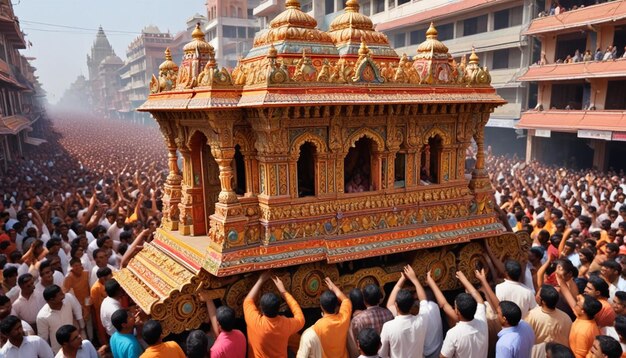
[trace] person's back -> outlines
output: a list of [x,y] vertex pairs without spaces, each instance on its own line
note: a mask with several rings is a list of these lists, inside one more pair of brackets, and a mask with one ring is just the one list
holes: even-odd
[[162,326],[158,321],[152,320],[148,320],[144,325],[142,331],[142,336],[146,343],[149,345],[140,357],[141,358],[157,358],[161,357],[174,358],[185,358],[185,355],[180,346],[174,341],[163,342],[161,339],[162,331]]
[[[235,324],[235,312],[230,307],[222,306],[216,310],[215,319],[219,328],[219,333],[213,345],[210,350],[210,356],[213,358],[244,358],[246,353],[246,339],[242,332],[234,328]],[[210,310],[210,314],[214,308],[214,307]]]
[[564,345],[569,345],[569,336],[572,324],[571,318],[564,312],[556,308],[559,298],[559,294],[553,286],[549,285],[543,285],[539,292],[540,306],[536,307],[529,312],[525,319],[527,323],[531,326],[536,336],[536,344],[540,344],[544,342],[555,342]]
[[382,295],[378,286],[372,285],[368,285],[363,290],[363,298],[366,305],[367,309],[363,311],[352,319],[351,326],[352,333],[355,338],[362,329],[367,328],[373,328],[379,335],[385,322],[387,322],[393,319],[393,315],[389,309],[381,307],[379,305]]
[[114,358],[137,358],[141,355],[143,350],[137,339],[133,334],[135,321],[133,316],[124,309],[118,309],[111,317],[112,324],[116,330],[110,338],[109,345]]
[[403,289],[398,293],[395,301],[398,314],[393,320],[385,323],[381,333],[381,340],[382,346],[378,354],[384,358],[389,357],[395,358],[424,357],[424,346],[427,328],[424,319],[425,313],[420,312],[417,316],[409,314],[414,302],[412,294],[408,291]]
[[322,357],[327,358],[348,358],[347,339],[352,310],[352,303],[332,282],[329,278],[326,278],[326,282],[330,290],[323,292],[320,298],[320,304],[323,312],[323,316],[312,326],[322,345]]
[[[451,328],[447,333],[442,346],[441,355],[447,358],[457,357],[462,358],[468,357],[477,358],[483,358],[487,357],[488,349],[488,329],[486,317],[486,308],[484,304],[478,304],[469,294],[463,293],[457,296],[455,303],[460,313],[465,319],[458,322],[455,327]],[[468,317],[474,318],[468,321]]]
[[519,282],[522,273],[521,266],[519,263],[513,260],[506,260],[505,266],[507,277],[504,282],[503,282],[495,286],[495,291],[497,298],[501,301],[507,300],[516,303],[522,311],[522,315],[524,318],[529,311],[536,306],[536,304],[532,290],[523,284]]
[[501,331],[498,334],[498,340],[495,347],[496,357],[529,358],[531,355],[532,349],[535,342],[535,334],[529,324],[521,320],[522,315],[519,306],[511,301],[500,301],[498,309],[498,317],[502,327]]
[[593,344],[595,337],[601,334],[600,330],[594,318],[601,308],[601,303],[591,296],[585,295],[578,297],[578,305],[583,307],[578,309],[576,320],[573,322],[570,333],[569,340],[569,345],[577,358],[584,358],[590,350]]

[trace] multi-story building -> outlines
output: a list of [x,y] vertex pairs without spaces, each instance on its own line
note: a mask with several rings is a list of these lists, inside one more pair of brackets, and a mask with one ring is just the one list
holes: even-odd
[[169,33],[163,33],[155,26],[146,26],[136,39],[132,41],[127,50],[127,59],[123,66],[119,68],[120,82],[120,94],[124,102],[119,110],[122,115],[134,118],[146,118],[146,114],[135,112],[135,109],[144,102],[149,93],[149,85],[152,75],[158,73],[158,67],[163,60],[164,56],[164,51],[172,44],[173,36]]
[[[539,159],[549,163],[584,168],[595,167],[601,170],[609,168],[626,169],[626,147],[623,142],[626,138],[626,59],[624,55],[626,48],[626,1],[622,0],[597,4],[593,1],[584,1],[586,6],[552,15],[555,8],[549,0],[546,3],[545,16],[534,19],[525,33],[541,41],[541,55],[537,64],[530,67],[520,80],[532,83],[538,87],[536,106],[522,114],[518,127],[528,130],[526,160]],[[560,6],[568,8],[580,4],[569,1],[561,1]],[[598,51],[599,61],[594,57]],[[585,59],[586,49],[590,52]]]
[[101,113],[106,117],[111,118],[117,118],[118,114],[117,109],[121,108],[122,96],[120,92],[121,84],[119,69],[125,64],[117,55],[110,55],[101,62],[98,69],[97,86],[98,91],[96,97],[98,101],[96,104],[97,111]]
[[206,28],[208,22],[206,16],[197,13],[187,19],[186,24],[186,29],[175,34],[172,40],[170,47],[171,54],[174,61],[178,62],[182,61],[183,52],[183,48],[185,44],[189,43],[192,39],[191,34],[198,23],[201,29]]
[[216,60],[223,66],[231,68],[235,67],[239,58],[243,56],[251,49],[255,33],[259,31],[260,27],[259,22],[253,15],[253,9],[259,4],[259,0],[208,0],[206,4],[207,8],[207,16],[208,24],[204,27],[207,40],[213,47],[215,51]]
[[26,42],[19,25],[19,20],[14,14],[11,2],[7,0],[0,0],[0,162],[4,168],[17,155],[23,155],[24,145],[41,143],[41,141],[29,137],[27,132],[32,131],[34,123],[44,114],[36,91],[41,89],[34,74],[35,68],[31,66],[28,59],[19,53],[19,49],[26,49]]
[[[449,52],[457,62],[474,48],[480,58],[480,62],[488,68],[492,77],[492,84],[508,103],[496,109],[492,115],[485,131],[487,144],[492,146],[494,152],[524,154],[525,142],[514,128],[527,102],[528,90],[526,83],[517,81],[517,77],[522,74],[531,62],[531,45],[522,33],[532,19],[535,10],[530,0],[436,0],[422,1],[400,0],[360,0],[360,12],[371,18],[377,29],[388,36],[392,45],[399,54],[405,53],[409,56],[415,55],[418,45],[424,41],[430,22],[434,22],[438,31],[438,37],[449,47]],[[328,0],[322,1],[304,0],[300,1],[301,7],[316,19],[321,30],[327,28],[335,17],[342,12],[345,6],[343,0]],[[264,0],[255,8],[254,15],[259,16],[263,24],[267,24],[274,16],[284,9],[284,0]]]

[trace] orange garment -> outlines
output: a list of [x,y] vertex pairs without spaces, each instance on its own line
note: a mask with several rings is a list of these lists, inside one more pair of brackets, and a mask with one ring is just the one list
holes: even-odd
[[95,326],[98,333],[98,337],[100,338],[100,343],[105,344],[107,341],[108,337],[101,321],[100,316],[100,310],[102,302],[107,296],[104,285],[100,280],[97,280],[91,288],[90,293],[91,300],[92,304],[94,319]]
[[83,309],[83,313],[84,319],[88,318],[90,313],[87,306],[85,304],[85,299],[90,297],[89,278],[89,274],[85,271],[81,271],[81,275],[76,276],[71,270],[66,277],[63,283],[63,291],[67,293],[73,290],[73,294],[81,305]]
[[158,358],[162,357],[173,358],[184,358],[186,357],[180,346],[176,342],[172,341],[164,342],[153,346],[149,346],[139,358]]
[[289,337],[303,328],[305,321],[303,313],[300,307],[296,301],[289,293],[285,293],[284,298],[294,317],[290,318],[279,316],[271,318],[264,316],[257,307],[253,299],[246,298],[244,301],[244,316],[247,327],[248,339],[248,358],[286,358]]
[[601,310],[595,315],[594,319],[600,328],[604,327],[613,326],[615,320],[616,314],[608,300],[604,298],[598,298],[598,300],[602,305]]
[[600,330],[595,320],[590,320],[579,318],[577,318],[572,325],[569,337],[569,344],[576,358],[585,358],[590,350],[592,346],[596,336],[601,334]]
[[322,356],[325,358],[348,358],[347,341],[347,337],[350,324],[352,305],[350,299],[344,299],[341,303],[338,314],[326,314],[315,323],[313,328],[320,340],[322,347]]

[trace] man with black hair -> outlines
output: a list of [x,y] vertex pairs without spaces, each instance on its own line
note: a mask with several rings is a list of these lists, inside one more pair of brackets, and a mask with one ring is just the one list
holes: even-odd
[[199,291],[198,296],[200,300],[205,302],[211,323],[211,328],[216,340],[211,348],[210,355],[213,358],[225,358],[229,357],[236,358],[245,358],[246,350],[246,339],[242,332],[234,328],[236,323],[236,316],[234,310],[227,306],[221,306],[216,309],[213,299],[207,291]]
[[106,332],[102,323],[100,315],[101,307],[102,303],[107,296],[105,287],[105,283],[112,278],[112,273],[111,269],[107,267],[103,267],[98,269],[97,273],[98,281],[91,286],[90,291],[90,298],[94,315],[94,321],[97,334],[101,342],[106,342],[107,337]]
[[144,352],[140,357],[143,358],[157,358],[161,357],[176,358],[185,358],[185,354],[179,345],[174,341],[162,342],[162,327],[160,322],[155,320],[149,320],[144,323],[142,330],[142,337],[148,346]]
[[366,309],[358,315],[354,317],[350,325],[351,337],[355,338],[362,329],[367,327],[372,328],[380,335],[384,323],[393,319],[393,316],[389,309],[379,306],[383,296],[379,287],[373,284],[369,284],[362,289],[364,304],[365,302]]
[[32,326],[36,325],[37,314],[46,303],[43,297],[43,291],[35,290],[35,282],[34,277],[29,273],[21,275],[18,279],[18,284],[20,288],[20,294],[13,304],[12,313],[16,315],[27,322]]
[[615,294],[611,303],[611,305],[616,315],[617,316],[622,315],[626,315],[626,292],[622,291],[617,291]]
[[[424,343],[427,332],[427,328],[423,313],[420,308],[419,314],[415,316],[411,314],[411,310],[415,302],[412,293],[402,287],[408,278],[415,285],[418,298],[421,302],[426,300],[426,295],[424,290],[411,267],[407,265],[393,289],[388,300],[388,307],[393,305],[393,310],[397,315],[393,320],[385,323],[381,333],[381,347],[379,351],[379,355],[384,358],[391,357],[424,357]],[[438,327],[427,327],[430,329],[434,330]],[[413,337],[408,340],[407,337]]]
[[455,300],[455,311],[458,320],[457,325],[448,330],[442,346],[441,357],[445,358],[460,357],[485,358],[488,352],[488,328],[486,318],[486,308],[482,297],[461,271],[457,271],[456,276],[469,293],[460,293]]
[[270,273],[266,271],[261,275],[244,300],[244,316],[248,331],[249,354],[258,357],[287,358],[288,337],[299,331],[304,326],[305,320],[301,308],[292,296],[286,290],[279,277],[271,277],[280,294],[286,302],[294,317],[290,318],[279,316],[280,298],[272,292],[266,293],[260,299],[260,311],[254,301],[260,292],[262,286],[270,277]]
[[616,291],[618,290],[617,286],[622,269],[622,267],[619,263],[614,260],[606,260],[601,264],[600,275],[607,283],[609,286],[609,299],[612,300],[615,295]]
[[10,298],[13,303],[18,297],[19,295],[19,287],[17,284],[18,271],[16,267],[7,267],[2,271],[3,279],[4,279],[1,285],[2,291],[3,294]]
[[135,326],[135,317],[125,309],[119,309],[112,314],[111,321],[115,329],[115,331],[111,337],[109,344],[114,358],[138,358],[142,354],[143,350],[137,339],[133,334]]
[[522,316],[521,309],[512,301],[500,301],[497,311],[499,321],[501,325],[502,329],[498,334],[498,340],[496,344],[496,357],[523,357],[527,358],[531,356],[532,348],[535,342],[535,334],[529,324],[521,320]]
[[98,354],[92,343],[88,339],[83,339],[74,325],[63,325],[55,333],[57,341],[62,347],[56,357],[63,358],[67,357],[86,358],[98,358]]
[[73,324],[74,320],[78,322],[82,335],[86,337],[85,326],[81,306],[73,295],[69,293],[65,294],[59,286],[55,285],[51,285],[43,291],[43,295],[46,305],[38,312],[36,320],[38,335],[44,339],[49,341],[54,352],[58,352],[61,347],[56,338],[55,333],[62,325],[69,324]]
[[347,297],[332,281],[329,277],[325,277],[325,284],[329,288],[320,295],[320,304],[322,312],[322,318],[318,319],[313,328],[320,341],[322,348],[323,357],[348,358],[348,353],[346,344],[352,311],[352,303]]
[[53,285],[63,286],[64,277],[62,273],[58,271],[54,270],[53,265],[54,264],[53,260],[59,261],[58,257],[55,256],[53,259],[47,259],[39,263],[39,279],[35,286],[35,290],[42,292],[48,287]]
[[536,304],[532,290],[523,284],[519,282],[519,280],[522,274],[522,268],[519,262],[510,259],[505,261],[504,265],[505,271],[505,280],[501,283],[495,286],[495,293],[498,299],[501,301],[507,300],[516,303],[522,311],[522,317],[525,317],[528,312],[536,306]]
[[110,268],[113,273],[117,269],[113,266],[108,264],[108,256],[106,250],[101,248],[97,248],[97,249],[93,251],[92,255],[95,264],[91,271],[90,275],[89,282],[90,287],[92,287],[98,279],[97,274],[98,269],[106,267]]
[[579,295],[575,298],[567,287],[574,284],[572,280],[564,280],[564,270],[559,266],[557,266],[556,277],[559,287],[561,287],[561,295],[576,314],[576,319],[572,325],[569,338],[569,345],[577,358],[584,358],[590,350],[596,336],[600,335],[600,329],[594,319],[596,315],[602,308],[602,304],[595,298],[587,294]]
[[609,287],[606,281],[597,275],[590,275],[584,290],[584,293],[597,299],[601,303],[602,307],[600,311],[595,316],[595,320],[600,328],[612,325],[615,319],[615,313],[608,300],[609,296]]
[[[12,312],[11,302],[9,298],[3,295],[0,295],[0,321],[10,315]],[[23,330],[26,335],[34,335],[35,333],[31,325],[25,321],[21,319],[22,325]],[[6,343],[6,337],[0,334],[0,347]]]
[[596,336],[591,349],[588,357],[593,358],[620,358],[623,352],[622,348],[618,341],[611,337],[603,335]]
[[551,358],[575,358],[575,356],[571,349],[567,346],[554,342],[547,342],[545,346],[545,356]]
[[358,358],[381,358],[377,353],[381,345],[381,339],[380,337],[373,328],[364,328],[358,333],[357,337],[357,341],[358,347],[360,354]]
[[102,302],[99,313],[101,322],[106,332],[111,337],[115,331],[115,326],[112,324],[111,319],[113,313],[122,308],[121,300],[125,293],[119,284],[115,279],[110,279],[105,284],[105,289],[107,296]]
[[540,344],[546,342],[555,342],[566,345],[569,345],[569,338],[572,322],[568,315],[556,307],[559,297],[558,291],[552,285],[543,285],[536,296],[539,306],[532,309],[528,314],[525,319],[535,332],[536,338],[535,344]]
[[626,352],[626,316],[622,315],[618,315],[616,318],[613,326],[602,329],[602,334],[609,336],[613,338],[619,342],[622,348],[623,352]]
[[33,358],[53,358],[54,354],[47,342],[38,336],[32,335],[27,337],[24,333],[20,319],[12,314],[0,321],[0,333],[7,338],[7,342],[0,349],[0,357],[7,358],[20,358],[24,357]]

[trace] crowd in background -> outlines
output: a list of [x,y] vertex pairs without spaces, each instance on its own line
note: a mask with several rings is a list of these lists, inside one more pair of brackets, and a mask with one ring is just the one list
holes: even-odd
[[[474,285],[459,271],[456,276],[465,291],[452,298],[443,294],[430,274],[421,282],[410,266],[405,267],[392,291],[386,294],[383,287],[372,285],[347,292],[326,278],[327,289],[320,297],[321,318],[306,326],[303,311],[279,278],[268,272],[261,273],[243,303],[246,332],[237,330],[238,320],[233,309],[213,300],[208,292],[198,292],[199,299],[206,303],[210,319],[207,331],[189,331],[184,340],[162,337],[163,328],[136,307],[113,276],[150,238],[160,222],[161,186],[164,180],[166,152],[157,128],[119,121],[107,122],[88,121],[68,115],[49,129],[49,142],[17,159],[0,178],[0,265],[2,282],[0,288],[0,357],[245,357],[554,357],[621,357],[626,350],[626,202],[624,173],[560,168],[487,154],[488,170],[494,187],[496,207],[505,226],[514,231],[527,231],[534,243],[524,263],[500,257],[485,246],[486,267],[474,273],[480,284]],[[271,278],[278,293],[261,293],[261,287]]]

